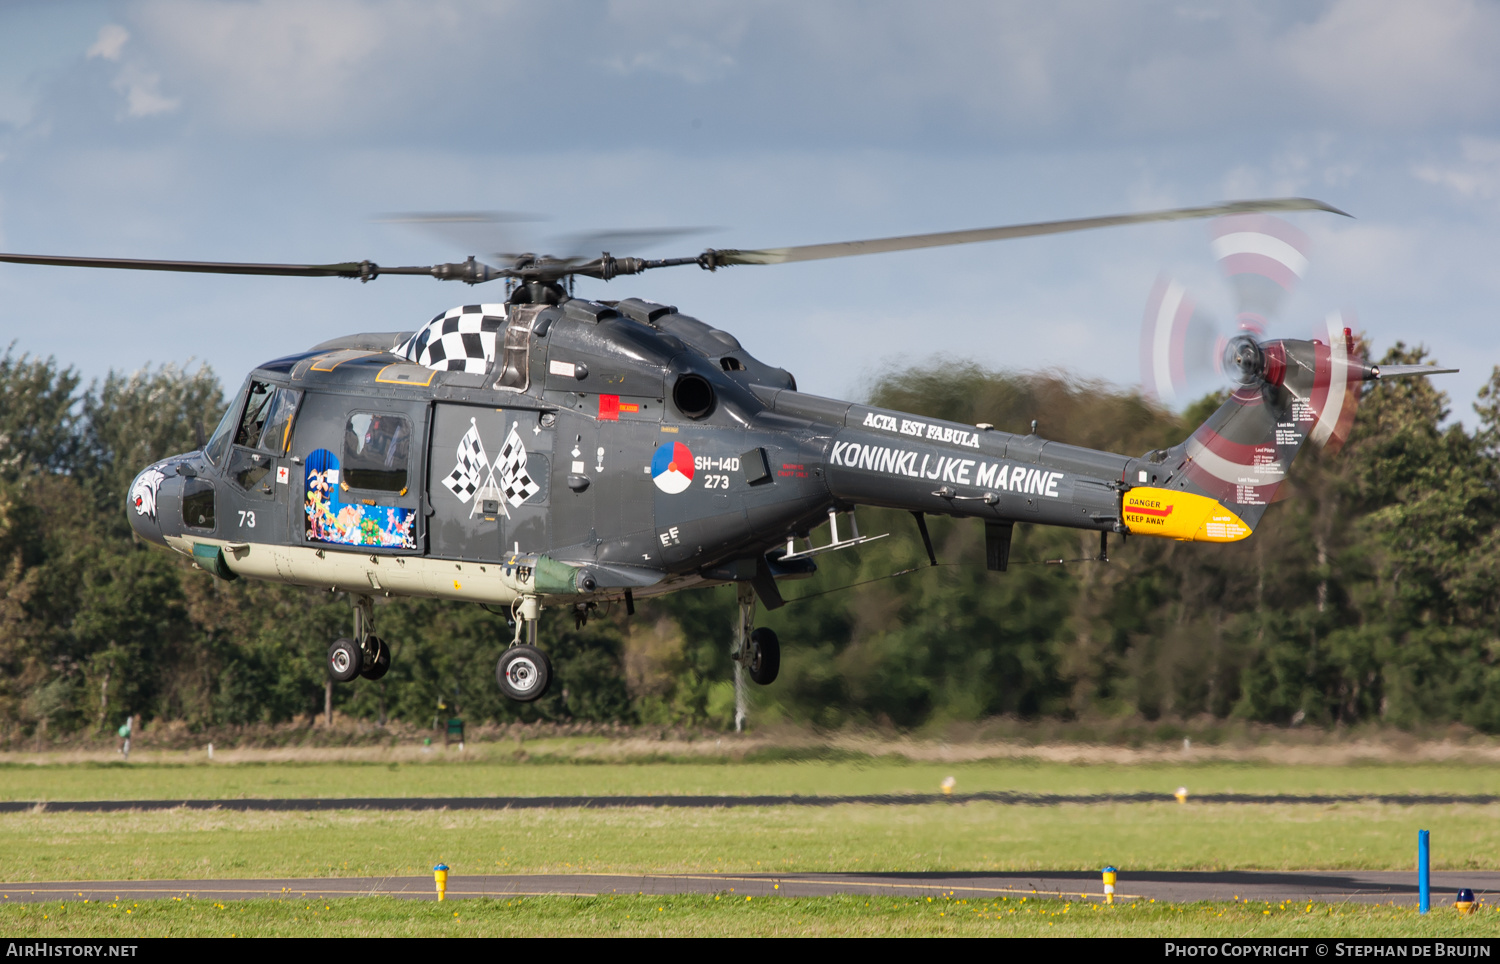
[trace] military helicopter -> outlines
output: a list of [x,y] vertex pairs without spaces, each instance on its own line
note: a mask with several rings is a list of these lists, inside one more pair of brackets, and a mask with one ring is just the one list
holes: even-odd
[[[600,602],[619,599],[632,614],[636,599],[702,585],[735,584],[740,605],[733,659],[759,685],[777,678],[781,646],[773,630],[754,627],[755,606],[783,606],[779,581],[811,576],[818,556],[882,538],[860,533],[852,512],[859,505],[910,511],[934,565],[926,515],[983,519],[988,569],[1005,572],[1016,523],[1097,530],[1105,560],[1111,532],[1219,544],[1245,539],[1260,521],[1303,443],[1353,408],[1343,403],[1370,379],[1437,372],[1427,366],[1374,366],[1357,357],[1348,328],[1322,340],[1266,340],[1248,329],[1223,342],[1219,360],[1235,384],[1231,397],[1183,443],[1135,458],[1024,435],[800,393],[793,374],[752,357],[734,336],[665,304],[636,299],[596,301],[569,296],[573,277],[611,278],[693,264],[710,271],[1007,239],[1138,223],[1278,211],[1342,212],[1318,200],[1283,198],[974,230],[784,248],[706,251],[681,259],[518,257],[389,268],[369,261],[315,265],[200,262],[3,254],[0,261],[59,266],[361,279],[417,274],[471,285],[505,279],[505,301],[457,306],[412,331],[351,334],[258,365],[202,449],[157,461],[134,478],[126,511],[139,538],[181,554],[220,579],[253,578],[346,592],[353,601],[353,635],[332,642],[327,665],[333,680],[378,679],[390,668],[390,646],[375,632],[374,597],[421,596],[508,607],[516,631],[497,662],[496,680],[508,698],[531,702],[547,692],[553,668],[536,641],[542,607],[569,606],[583,619]],[[830,541],[814,547],[809,534],[827,520]]]

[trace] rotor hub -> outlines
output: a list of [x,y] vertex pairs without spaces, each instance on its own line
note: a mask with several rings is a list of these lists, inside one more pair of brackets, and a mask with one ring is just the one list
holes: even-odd
[[1250,385],[1260,380],[1265,369],[1265,355],[1260,345],[1250,335],[1239,335],[1229,340],[1224,350],[1222,366],[1226,374],[1240,385]]

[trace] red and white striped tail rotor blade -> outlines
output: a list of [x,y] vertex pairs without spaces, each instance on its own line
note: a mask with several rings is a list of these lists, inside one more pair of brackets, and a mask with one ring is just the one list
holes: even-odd
[[1172,405],[1186,400],[1192,392],[1204,390],[1216,383],[1215,372],[1216,324],[1200,308],[1181,284],[1164,276],[1159,278],[1151,292],[1143,319],[1140,349],[1141,380],[1146,393],[1165,404]]
[[1242,386],[1193,433],[1185,446],[1189,461],[1183,467],[1184,474],[1203,491],[1227,505],[1267,505],[1281,497],[1287,459],[1279,450],[1282,440],[1276,430],[1278,415],[1255,386]]
[[1158,279],[1151,292],[1143,318],[1140,349],[1140,368],[1142,384],[1146,393],[1166,404],[1175,402],[1186,383],[1181,350],[1183,336],[1194,304],[1180,283],[1163,276]]
[[1211,245],[1234,294],[1238,327],[1258,337],[1264,337],[1287,297],[1306,273],[1311,244],[1306,234],[1279,218],[1260,213],[1219,218],[1210,223]]
[[1320,344],[1317,353],[1314,389],[1308,404],[1315,422],[1309,433],[1309,441],[1331,454],[1337,452],[1347,439],[1352,428],[1359,401],[1363,376],[1362,360],[1358,355],[1352,332],[1355,322],[1352,314],[1336,311],[1328,314],[1318,340],[1326,342],[1326,348]]

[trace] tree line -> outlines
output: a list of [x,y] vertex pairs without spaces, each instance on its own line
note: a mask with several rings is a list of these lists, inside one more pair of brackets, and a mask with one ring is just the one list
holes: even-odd
[[[1474,402],[1473,430],[1451,420],[1447,396],[1423,378],[1366,387],[1352,436],[1337,456],[1305,451],[1253,538],[1230,547],[1114,538],[1108,563],[1097,562],[1097,534],[1017,525],[1009,573],[985,571],[982,526],[971,520],[931,520],[939,567],[931,567],[910,515],[860,509],[861,530],[891,537],[820,558],[816,577],[782,585],[788,606],[759,618],[783,639],[782,678],[753,694],[752,721],[787,720],[828,727],[876,723],[907,728],[1009,715],[1023,718],[1198,717],[1326,726],[1375,722],[1410,728],[1456,723],[1500,733],[1500,545],[1500,368]],[[112,731],[128,713],[203,729],[311,719],[324,710],[326,647],[351,624],[348,600],[326,592],[244,580],[224,582],[132,539],[123,501],[134,473],[157,457],[193,449],[227,404],[212,370],[168,365],[83,384],[76,370],[11,350],[0,356],[0,742]],[[732,589],[717,587],[641,602],[634,617],[604,610],[581,626],[567,610],[545,613],[540,633],[557,673],[546,698],[526,707],[504,700],[493,681],[494,663],[511,632],[504,619],[478,606],[416,599],[380,600],[376,620],[395,657],[386,678],[333,688],[336,710],[368,721],[429,725],[455,711],[472,721],[565,720],[729,727],[735,710],[728,649],[736,612]],[[1044,437],[1132,454],[1176,443],[1222,399],[1207,397],[1179,418],[1135,394],[1054,374],[1011,374],[956,362],[889,372],[870,386],[873,405],[1021,433],[1037,418]],[[1421,362],[1425,353],[1396,344],[1383,363]]]

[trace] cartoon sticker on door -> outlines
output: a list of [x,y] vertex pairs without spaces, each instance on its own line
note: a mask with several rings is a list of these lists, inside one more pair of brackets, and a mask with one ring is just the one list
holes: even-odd
[[415,509],[396,506],[384,506],[342,501],[339,459],[328,449],[317,449],[309,455],[306,462],[305,513],[305,537],[307,541],[345,545],[416,549],[414,526]]

